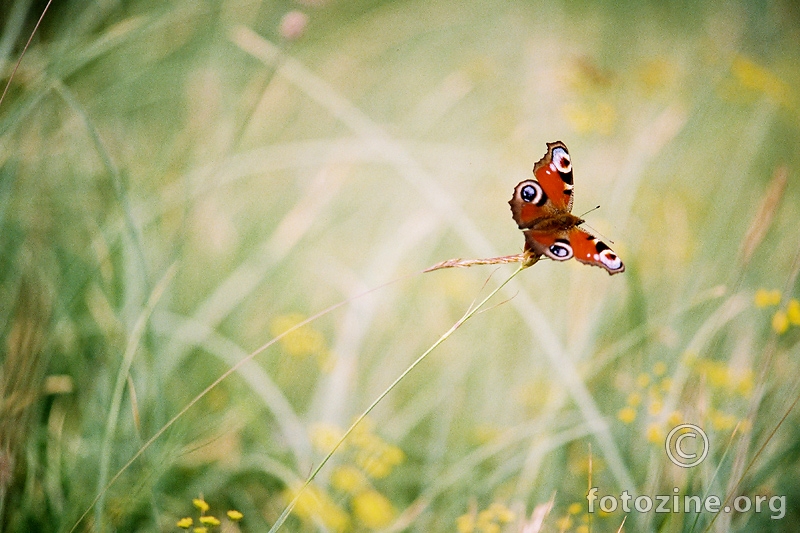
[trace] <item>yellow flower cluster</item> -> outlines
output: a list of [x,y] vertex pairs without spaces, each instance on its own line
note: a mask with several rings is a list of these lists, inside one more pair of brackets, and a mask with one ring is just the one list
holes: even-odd
[[668,368],[664,362],[659,361],[654,364],[651,373],[643,372],[633,380],[637,389],[627,395],[626,405],[617,412],[617,417],[623,424],[630,425],[638,418],[640,406],[646,411],[648,422],[643,428],[648,442],[662,444],[666,428],[679,424],[682,420],[682,414],[678,411],[674,411],[665,417],[663,395],[669,392],[672,387],[672,379],[666,375]]
[[343,465],[335,468],[331,475],[331,486],[336,489],[349,494],[356,494],[360,492],[367,486],[369,482],[362,471],[354,466]]
[[[342,472],[346,467],[338,467],[333,475],[332,484],[335,489],[346,492],[353,518],[366,529],[381,529],[389,526],[396,517],[397,511],[387,498],[369,485],[365,478],[360,477],[360,473],[354,476],[352,471]],[[338,532],[351,531],[352,521],[350,514],[323,490],[314,485],[309,485],[301,494],[292,512],[307,521],[316,520],[322,522],[326,529]],[[296,489],[285,492],[285,498],[288,503],[296,496]]]
[[[381,529],[390,525],[398,514],[389,499],[375,489],[370,480],[386,478],[394,468],[405,460],[405,455],[400,448],[388,443],[375,433],[369,420],[364,420],[353,431],[345,442],[341,445],[341,449],[349,453],[355,465],[341,464],[332,471],[330,481],[332,489],[343,494],[343,501],[348,505],[354,519],[363,527],[370,529]],[[302,509],[295,508],[295,512],[303,518],[317,517],[331,529],[338,531],[346,531],[351,529],[352,521],[349,513],[319,489],[314,488],[316,499],[320,502],[316,508],[307,505]],[[344,430],[336,426],[327,424],[319,424],[312,427],[311,438],[313,446],[322,453],[328,453],[344,435]]]
[[781,293],[777,290],[769,290],[762,288],[756,291],[754,298],[754,302],[757,308],[762,308],[779,305],[781,301]]
[[192,502],[194,506],[195,507],[202,513],[203,513],[207,512],[210,508],[210,506],[201,498],[197,498],[192,500]]
[[753,90],[766,95],[776,102],[789,108],[793,108],[796,99],[796,95],[789,84],[784,81],[778,76],[766,68],[758,64],[744,56],[738,55],[733,60],[731,67],[731,72],[741,85],[748,89]]
[[[574,502],[568,506],[566,514],[557,519],[555,524],[559,531],[568,531],[574,526],[577,516],[584,509],[585,504]],[[588,513],[584,513],[579,521],[583,523],[577,525],[574,529],[575,533],[588,533],[589,529],[588,525],[589,517]]]
[[343,465],[334,469],[331,478],[331,486],[335,489],[346,494],[349,498],[353,515],[360,523],[368,528],[377,529],[387,527],[395,519],[397,512],[389,500],[372,487],[367,477],[358,467]]
[[[800,326],[800,302],[795,298],[791,298],[785,308],[776,310],[772,317],[772,328],[778,335],[782,335],[788,331],[790,326]],[[775,289],[769,290],[761,288],[756,291],[755,300],[756,307],[762,308],[779,306],[781,302],[781,292]]]
[[[634,379],[636,390],[628,394],[625,406],[618,411],[617,418],[626,425],[634,422],[638,415],[638,409],[643,403],[643,394],[647,399],[646,406],[647,414],[651,417],[660,417],[663,410],[663,400],[662,395],[670,390],[672,385],[672,379],[666,376],[667,368],[666,364],[660,361],[653,366],[652,373],[643,372]],[[652,427],[647,433],[654,433]]]
[[670,88],[678,81],[679,69],[675,63],[663,58],[655,58],[645,62],[638,70],[637,75],[641,87],[649,96],[653,95],[656,91]]
[[458,533],[499,533],[503,525],[512,522],[516,518],[514,513],[507,507],[500,503],[496,502],[491,504],[488,508],[479,512],[472,512],[459,516],[456,521],[456,526]]
[[352,498],[351,503],[354,516],[366,527],[372,529],[382,529],[388,527],[396,517],[397,513],[395,508],[387,498],[375,490],[370,489],[359,493]]
[[312,327],[308,324],[300,325],[307,318],[300,313],[292,313],[275,318],[271,323],[270,332],[275,338],[283,334],[279,342],[284,351],[293,357],[302,358],[310,356],[315,356],[318,366],[323,370],[328,370],[332,363],[331,354],[322,332]]
[[[800,326],[800,302],[797,298],[792,298],[785,308],[776,310],[772,318],[771,325],[773,330],[780,335],[786,333],[790,326]],[[762,288],[756,291],[754,300],[756,307],[763,308],[775,306],[779,306],[781,302],[781,293],[777,290],[769,290]]]
[[[400,448],[387,442],[372,431],[372,425],[367,418],[357,426],[342,445],[342,449],[348,449],[353,453],[354,461],[363,471],[368,476],[375,479],[381,479],[387,477],[394,467],[402,463],[405,459],[405,455]],[[330,451],[341,438],[344,432],[341,428],[327,424],[316,424],[311,431],[311,442],[319,452],[326,453]]]
[[[333,500],[327,493],[315,485],[310,483],[300,494],[294,507],[293,512],[302,519],[308,521],[318,520],[324,525],[325,529],[336,532],[344,532],[350,529],[351,524],[349,515],[341,508]],[[300,487],[285,490],[284,497],[288,505],[295,497]]]
[[[696,359],[692,361],[693,372],[698,374],[699,378],[709,386],[713,392],[717,391],[722,393],[727,398],[738,396],[745,399],[749,398],[754,388],[754,375],[751,369],[732,368],[725,362],[702,359]],[[746,420],[741,420],[733,415],[709,406],[706,413],[707,418],[713,428],[718,431],[729,431],[739,423],[740,431],[747,431],[751,424]],[[726,399],[726,404],[731,403]]]
[[[203,525],[193,528],[193,533],[208,533],[210,529],[221,525],[221,521],[213,515],[206,515],[210,508],[209,504],[202,498],[196,498],[192,500],[193,506],[200,511],[198,522]],[[187,530],[194,525],[194,520],[190,517],[184,517],[176,522],[176,527]],[[230,510],[226,513],[230,521],[237,522],[243,518],[243,514],[236,510]]]
[[381,479],[387,477],[394,467],[402,463],[405,459],[405,455],[401,449],[385,441],[373,432],[368,423],[361,425],[354,430],[348,441],[349,445],[356,450],[355,463],[362,468],[366,474],[375,479]]
[[317,451],[326,454],[332,450],[336,444],[340,441],[344,434],[344,430],[332,424],[319,423],[312,425],[310,432],[310,437],[312,445]]
[[698,373],[712,388],[721,390],[730,394],[735,394],[743,397],[748,398],[752,392],[754,384],[753,371],[749,369],[730,368],[725,362],[701,359],[694,362],[694,371]]

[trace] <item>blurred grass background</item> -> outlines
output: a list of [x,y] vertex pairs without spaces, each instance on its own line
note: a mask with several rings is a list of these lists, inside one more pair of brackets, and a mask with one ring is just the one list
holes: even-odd
[[[198,515],[190,500],[202,495],[217,516],[234,507],[245,519],[222,524],[225,531],[266,531],[297,487],[354,417],[465,311],[492,271],[489,267],[416,275],[353,302],[286,337],[206,395],[103,492],[102,488],[153,434],[227,368],[294,324],[347,297],[452,257],[480,257],[521,252],[523,238],[511,219],[507,199],[551,141],[563,140],[570,148],[576,175],[576,214],[601,204],[588,223],[612,240],[628,271],[612,278],[583,264],[542,261],[511,282],[506,303],[472,319],[401,384],[326,468],[284,528],[289,531],[521,531],[618,531],[624,512],[587,515],[586,492],[648,494],[784,495],[786,517],[772,521],[773,511],[719,514],[630,514],[625,531],[792,531],[800,515],[800,431],[792,403],[797,398],[800,312],[798,283],[800,128],[800,9],[793,0],[750,2],[616,2],[336,1],[261,2],[232,0],[159,1],[54,2],[0,105],[0,525],[3,531],[69,531],[98,494],[103,494],[77,531],[176,531],[179,518]],[[46,2],[17,0],[2,3],[0,53],[4,85]],[[667,460],[663,442],[669,428],[685,421],[703,426],[713,443],[709,459],[693,470],[680,469]],[[539,527],[530,513],[553,503]],[[514,267],[503,267],[488,284],[496,283]]]

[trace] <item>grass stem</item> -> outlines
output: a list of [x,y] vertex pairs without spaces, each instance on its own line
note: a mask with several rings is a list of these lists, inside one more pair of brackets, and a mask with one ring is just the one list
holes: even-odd
[[461,326],[474,315],[507,284],[523,270],[531,264],[523,261],[516,270],[493,290],[477,305],[471,305],[462,317],[458,320],[412,363],[360,414],[343,435],[307,478],[269,531],[269,533],[275,533],[288,517],[304,491],[316,477],[321,470],[347,438],[354,430],[389,393],[432,352],[455,332]]

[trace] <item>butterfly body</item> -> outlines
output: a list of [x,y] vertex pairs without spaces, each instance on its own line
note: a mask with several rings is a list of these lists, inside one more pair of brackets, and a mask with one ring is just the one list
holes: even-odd
[[509,202],[514,220],[525,235],[525,252],[538,258],[543,255],[559,262],[574,258],[581,262],[604,268],[612,275],[624,271],[624,264],[606,244],[579,227],[585,221],[571,213],[573,198],[573,178],[571,160],[566,145],[559,141],[547,144],[548,152],[533,166],[534,179],[523,180],[515,187],[514,194]]

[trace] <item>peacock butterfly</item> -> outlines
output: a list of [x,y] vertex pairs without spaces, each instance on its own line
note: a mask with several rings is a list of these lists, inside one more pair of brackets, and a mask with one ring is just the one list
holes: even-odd
[[548,151],[533,167],[534,179],[523,180],[515,188],[513,196],[509,202],[514,220],[525,235],[525,251],[534,261],[543,255],[557,261],[565,261],[574,258],[583,263],[605,268],[610,275],[623,272],[625,268],[620,258],[603,242],[579,227],[585,221],[571,213],[573,201],[573,173],[570,155],[565,144],[559,141],[547,144]]

